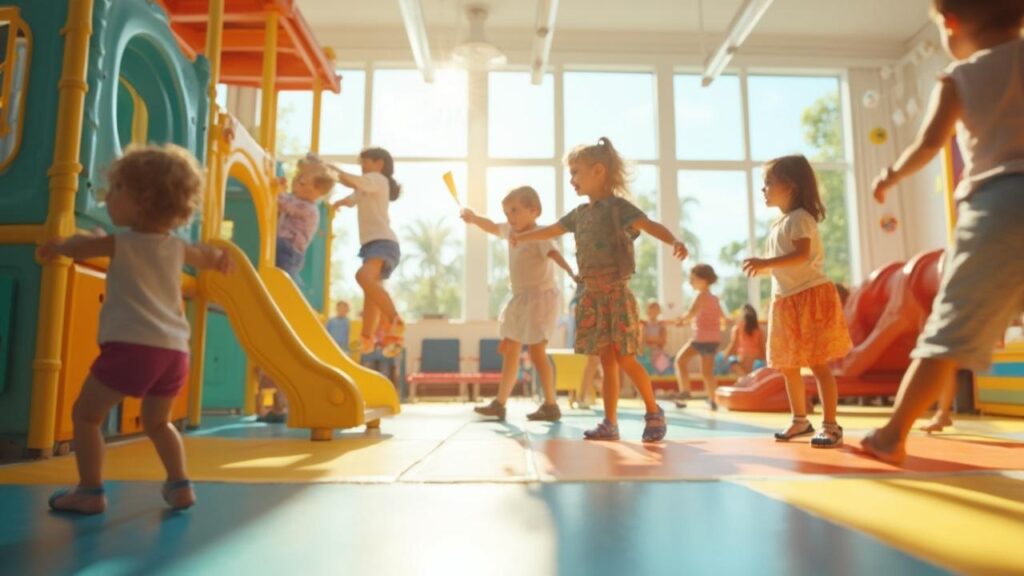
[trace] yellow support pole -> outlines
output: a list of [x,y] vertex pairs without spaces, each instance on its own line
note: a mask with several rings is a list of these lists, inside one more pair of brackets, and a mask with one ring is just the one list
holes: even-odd
[[45,237],[46,228],[42,225],[6,225],[0,227],[0,245],[7,244],[40,244]]
[[274,120],[276,109],[277,42],[279,17],[276,11],[269,11],[266,16],[265,27],[265,38],[262,73],[260,144],[267,150],[273,152],[274,148],[273,144]]
[[[322,80],[317,74],[313,81],[313,114],[310,149],[314,153],[319,155],[322,108]],[[328,220],[327,225],[327,234],[325,250],[325,258],[322,312],[326,317],[330,317],[330,307],[331,299],[330,292],[331,280],[330,276],[333,240],[334,241],[332,220]],[[328,210],[329,218],[334,214]]]
[[319,76],[315,76],[313,82],[313,117],[311,131],[311,140],[310,149],[314,154],[319,154],[320,142],[320,125],[322,109],[322,80]]
[[[210,78],[207,92],[210,105],[208,114],[206,192],[200,238],[204,243],[218,237],[223,217],[224,190],[222,177],[223,159],[226,151],[222,149],[222,136],[217,107],[214,105],[221,64],[224,6],[224,0],[210,0],[205,55],[210,63]],[[198,272],[199,288],[193,301],[191,349],[189,380],[188,415],[188,427],[195,428],[201,424],[201,415],[204,367],[208,313],[208,297],[202,281],[204,275],[210,272]]]
[[[65,38],[61,78],[58,85],[59,93],[53,163],[48,172],[50,193],[48,214],[43,233],[45,239],[61,237],[74,233],[74,202],[78,187],[78,176],[82,169],[79,159],[83,125],[85,96],[88,86],[86,79],[89,42],[92,31],[93,0],[79,0],[69,3],[67,22],[61,33]],[[59,374],[61,369],[62,337],[69,266],[71,259],[58,258],[42,264],[42,273],[28,433],[27,448],[41,455],[51,455],[54,443]]]

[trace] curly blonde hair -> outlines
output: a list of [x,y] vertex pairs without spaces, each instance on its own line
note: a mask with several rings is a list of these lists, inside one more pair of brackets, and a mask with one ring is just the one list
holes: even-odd
[[195,211],[200,207],[203,191],[203,171],[194,157],[187,149],[173,144],[166,144],[161,146],[130,146],[121,157],[110,166],[107,176],[111,190],[117,189],[131,196],[139,211],[139,217],[145,225],[160,228],[173,229],[188,223]]
[[539,195],[535,189],[529,186],[522,186],[512,190],[503,198],[502,203],[503,207],[511,204],[514,202],[524,207],[537,210],[538,214],[542,213],[542,208]]
[[597,144],[591,145],[579,145],[568,153],[565,160],[566,164],[577,162],[583,162],[591,166],[598,163],[603,165],[606,170],[606,185],[611,191],[613,195],[624,198],[630,198],[628,183],[631,177],[629,167],[607,137],[600,137]]
[[312,185],[322,196],[328,194],[337,183],[336,179],[330,172],[327,166],[320,157],[312,153],[308,153],[305,157],[297,162],[297,167],[296,178],[300,175],[308,177],[312,180]]

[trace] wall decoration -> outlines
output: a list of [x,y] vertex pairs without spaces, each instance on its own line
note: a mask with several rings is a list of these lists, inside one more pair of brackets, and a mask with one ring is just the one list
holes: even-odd
[[870,142],[876,145],[880,145],[885,143],[888,139],[888,134],[886,129],[879,126],[872,129],[869,133],[869,138]]

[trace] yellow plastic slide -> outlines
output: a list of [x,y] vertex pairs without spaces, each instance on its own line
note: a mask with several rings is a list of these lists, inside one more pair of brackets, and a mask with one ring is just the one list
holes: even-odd
[[396,414],[400,411],[398,396],[391,382],[380,374],[356,364],[337,347],[296,286],[284,272],[275,268],[259,274],[242,251],[234,243],[218,240],[215,245],[230,252],[235,268],[230,274],[204,273],[200,275],[201,285],[212,301],[222,306],[240,343],[252,361],[272,378],[285,394],[289,403],[288,426],[310,428],[314,439],[329,439],[334,428],[349,428],[365,424],[369,427],[379,426],[379,417]]

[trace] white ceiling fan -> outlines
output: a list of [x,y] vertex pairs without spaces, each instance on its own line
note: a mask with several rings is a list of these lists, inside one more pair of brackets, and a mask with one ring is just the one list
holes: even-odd
[[452,55],[454,61],[458,64],[472,70],[484,70],[492,67],[504,65],[507,61],[505,54],[495,45],[487,40],[484,31],[484,24],[488,15],[488,7],[480,4],[470,4],[465,7],[465,14],[469,24],[469,30],[465,39],[453,48]]

